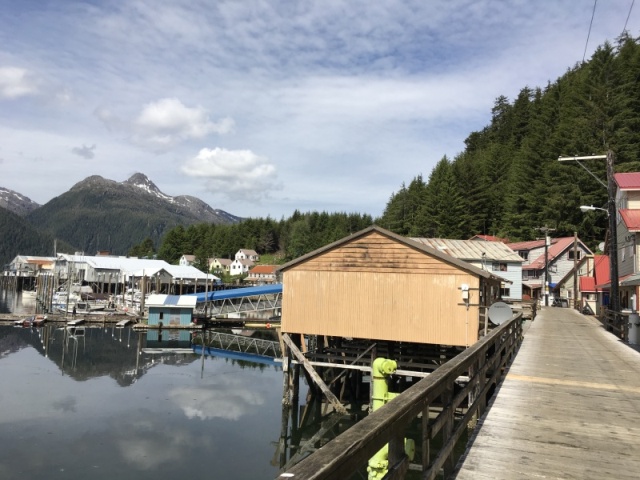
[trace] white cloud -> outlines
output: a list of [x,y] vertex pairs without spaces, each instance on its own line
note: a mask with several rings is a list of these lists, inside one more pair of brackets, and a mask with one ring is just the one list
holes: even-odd
[[205,148],[200,150],[197,156],[186,162],[181,169],[186,175],[204,180],[208,191],[219,193],[232,199],[243,201],[253,201],[268,197],[272,191],[281,189],[281,185],[277,182],[276,169],[274,165],[270,163],[267,158],[261,157],[248,150],[239,150],[233,151],[220,148],[209,149]]
[[246,413],[255,411],[255,406],[264,404],[264,399],[255,391],[242,387],[236,383],[233,388],[204,389],[200,388],[182,388],[178,390],[172,390],[168,396],[180,407],[188,418],[197,418],[204,420],[211,418],[221,418],[229,420],[237,420]]
[[33,94],[37,92],[37,89],[31,76],[27,70],[15,67],[0,67],[0,97],[11,99]]
[[[390,0],[382,2],[343,0],[208,2],[204,0],[137,0],[133,2],[54,2],[38,9],[38,15],[26,15],[22,1],[0,10],[0,64],[15,70],[0,69],[0,99],[36,97],[34,102],[12,102],[12,109],[0,109],[0,132],[20,131],[19,137],[0,135],[11,146],[4,151],[3,183],[42,203],[66,190],[69,172],[79,175],[100,174],[120,181],[121,171],[143,171],[166,192],[176,196],[189,191],[214,206],[242,216],[287,215],[297,208],[345,210],[379,214],[393,191],[419,173],[426,175],[445,153],[451,158],[464,149],[465,137],[489,124],[494,99],[502,94],[513,100],[523,87],[544,87],[582,59],[593,6],[569,0],[540,3],[509,0],[497,3],[484,0]],[[615,40],[626,21],[630,5],[613,1],[608,9],[597,8],[589,38],[587,57],[607,39]],[[47,187],[23,180],[24,159],[45,158],[52,157]],[[103,163],[81,162],[68,149],[88,138],[100,145]],[[627,26],[632,34],[639,29],[640,9],[633,9]],[[199,155],[183,165],[184,178],[175,179],[176,163],[200,151]],[[232,205],[215,205],[221,191]],[[196,192],[200,181],[210,192]],[[237,201],[263,199],[242,205]]]
[[224,134],[231,132],[234,126],[233,120],[229,118],[224,118],[217,122],[213,122],[204,108],[200,106],[191,108],[187,107],[179,100],[175,98],[165,98],[146,105],[132,124],[136,132],[133,137],[135,143],[146,145],[155,150],[164,151],[181,142],[191,139],[201,139],[213,133]]

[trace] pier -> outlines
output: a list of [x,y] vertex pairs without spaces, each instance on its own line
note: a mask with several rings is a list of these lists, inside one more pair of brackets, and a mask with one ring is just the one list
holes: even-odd
[[[583,315],[572,308],[542,308],[533,322],[525,324],[523,339],[509,363],[510,353],[518,334],[506,342],[504,325],[457,357],[436,370],[422,381],[292,467],[285,470],[279,478],[314,479],[345,478],[359,470],[377,448],[389,441],[390,453],[388,479],[404,479],[410,470],[424,479],[440,478],[462,480],[548,478],[577,479],[637,479],[640,466],[640,346],[628,344],[606,329],[596,317]],[[397,445],[405,435],[411,418],[419,417],[422,411],[422,438],[416,438],[416,458],[409,460]],[[462,375],[469,375],[469,383],[453,396],[437,398],[443,387]],[[472,429],[465,450],[453,465],[452,448],[464,428]],[[444,430],[443,446],[435,453],[429,443],[444,425],[448,425]],[[491,383],[497,386],[493,395],[486,390]],[[467,395],[470,400],[467,406],[459,401]],[[493,358],[502,358],[497,369]],[[474,410],[478,415],[478,421],[474,428]],[[482,366],[484,357],[492,367]],[[473,359],[474,369],[465,367]],[[489,402],[484,410],[482,403],[485,399]],[[485,357],[488,351],[498,355]],[[456,410],[455,419],[449,415]]]
[[640,353],[605,330],[597,319],[567,308],[543,308],[527,331],[520,349],[493,401],[470,441],[470,447],[459,463],[456,480],[533,478],[594,479],[637,479],[640,471]]

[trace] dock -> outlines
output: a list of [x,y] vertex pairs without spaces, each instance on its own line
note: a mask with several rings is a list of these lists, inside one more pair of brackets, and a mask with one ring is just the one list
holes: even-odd
[[611,333],[607,332],[595,317],[585,316],[572,309],[546,307],[541,310],[526,332],[520,349],[504,380],[471,438],[468,449],[458,463],[454,477],[458,480],[498,480],[554,478],[573,479],[637,479],[640,471],[640,354],[635,347],[624,343]]

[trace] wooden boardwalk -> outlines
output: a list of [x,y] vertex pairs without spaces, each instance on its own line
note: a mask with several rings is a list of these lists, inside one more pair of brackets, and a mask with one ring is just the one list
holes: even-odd
[[520,349],[492,404],[473,435],[470,448],[459,461],[455,479],[509,479],[640,479],[640,353],[604,330],[596,319],[584,316],[572,309],[547,307],[542,309],[527,331]]

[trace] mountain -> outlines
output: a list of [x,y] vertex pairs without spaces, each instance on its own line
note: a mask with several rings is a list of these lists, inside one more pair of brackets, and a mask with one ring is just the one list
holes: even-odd
[[[0,267],[4,266],[12,260],[15,256],[19,254],[41,256],[52,256],[54,253],[54,236],[50,233],[41,231],[29,223],[23,218],[16,214],[4,208],[0,208],[0,231],[2,235],[0,238]],[[58,249],[61,251],[73,251],[73,247],[63,242],[58,242]]]
[[165,232],[179,225],[186,226],[198,223],[226,224],[239,223],[242,219],[223,211],[214,209],[199,199],[189,196],[172,197],[165,194],[144,174],[137,173],[124,182],[118,182],[95,175],[89,177],[73,186],[70,190],[29,213],[26,218],[32,225],[51,231],[57,238],[62,239],[88,254],[103,250],[122,255],[147,238],[151,238],[157,247]]
[[0,207],[1,207],[22,217],[41,206],[40,205],[28,198],[16,192],[4,187],[0,187]]

